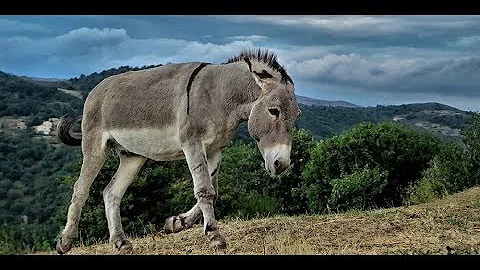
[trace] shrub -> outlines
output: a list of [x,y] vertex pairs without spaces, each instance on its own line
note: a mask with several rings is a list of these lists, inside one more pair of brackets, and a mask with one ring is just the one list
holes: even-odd
[[469,182],[465,183],[465,187],[469,187],[476,186],[480,184],[480,115],[475,113],[472,117],[472,120],[465,133],[465,143],[467,148],[468,162],[468,170],[470,174],[469,179],[468,177]]
[[249,192],[240,198],[240,203],[241,207],[238,212],[237,216],[239,217],[246,218],[261,217],[274,215],[280,213],[279,208],[280,210],[279,204],[275,198],[268,195],[262,194],[255,192]]
[[415,204],[428,202],[433,200],[437,198],[441,198],[449,194],[445,185],[444,179],[442,179],[441,175],[438,169],[431,167],[426,169],[421,180],[416,184],[410,193],[408,204]]
[[359,209],[363,210],[376,207],[374,198],[377,194],[381,194],[387,183],[388,172],[386,171],[380,172],[379,168],[370,169],[367,167],[362,170],[353,172],[352,174],[346,175],[339,179],[335,179],[331,180],[332,188],[329,204],[330,209],[334,208],[338,211],[342,211],[350,209]]
[[467,129],[465,141],[466,145],[466,150],[458,145],[451,142],[443,142],[439,143],[440,147],[438,152],[430,163],[430,166],[423,172],[422,179],[416,184],[411,187],[409,204],[413,204],[427,202],[432,200],[438,198],[461,191],[472,186],[478,185],[479,168],[480,138],[477,130],[480,126],[480,119],[474,115],[472,124]]
[[[302,175],[304,181],[302,187],[303,193],[308,200],[309,210],[313,212],[327,212],[331,201],[334,185],[338,194],[339,188],[344,186],[341,182],[346,181],[352,185],[357,184],[361,187],[366,187],[378,185],[382,190],[369,197],[368,205],[375,205],[380,207],[400,206],[408,197],[409,187],[421,178],[421,174],[428,166],[430,161],[438,150],[438,139],[425,133],[419,133],[415,131],[398,125],[392,122],[386,122],[377,124],[362,123],[343,134],[324,141],[317,142],[311,151],[310,160],[306,165]],[[387,184],[371,183],[367,179],[369,175],[381,178],[387,176]],[[354,196],[355,186],[348,189],[343,188],[340,190],[349,190],[353,193],[344,193]],[[362,171],[366,168],[373,168],[374,171]],[[368,182],[358,184],[362,180]],[[377,169],[379,174],[374,174]]]

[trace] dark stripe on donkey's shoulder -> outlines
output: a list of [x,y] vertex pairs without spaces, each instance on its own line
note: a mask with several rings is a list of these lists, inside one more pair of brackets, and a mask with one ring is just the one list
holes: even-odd
[[190,77],[187,86],[187,116],[189,113],[189,103],[191,86],[195,77],[199,72],[200,70],[210,63],[204,63],[206,62],[202,63],[196,68],[195,68]]

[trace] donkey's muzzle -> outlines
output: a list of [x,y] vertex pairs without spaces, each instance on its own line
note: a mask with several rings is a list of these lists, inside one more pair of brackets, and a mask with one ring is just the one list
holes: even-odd
[[274,169],[271,173],[275,175],[279,174],[286,170],[290,165],[290,161],[286,162],[283,162],[277,159],[277,160],[274,161],[273,168]]
[[291,148],[290,145],[284,144],[278,144],[274,146],[266,148],[264,152],[265,166],[266,170],[273,175],[277,175],[281,173],[287,169],[290,165],[290,152]]

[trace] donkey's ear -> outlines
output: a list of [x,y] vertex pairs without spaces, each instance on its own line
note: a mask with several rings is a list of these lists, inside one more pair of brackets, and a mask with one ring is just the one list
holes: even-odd
[[270,81],[273,77],[271,74],[264,70],[261,71],[263,72],[252,71],[252,75],[254,78],[257,84],[265,91],[266,89],[265,87],[267,82]]
[[268,80],[269,79],[274,77],[271,74],[264,70],[261,70],[261,72],[259,72],[255,70],[252,69],[252,64],[248,57],[246,55],[243,59],[248,65],[250,71],[256,82],[261,88],[262,90],[266,90],[265,87],[265,85]]

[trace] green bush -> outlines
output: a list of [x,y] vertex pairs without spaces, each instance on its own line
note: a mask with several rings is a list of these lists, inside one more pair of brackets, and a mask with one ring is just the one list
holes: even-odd
[[425,170],[422,178],[414,187],[410,193],[408,204],[415,204],[428,202],[438,198],[441,198],[449,194],[445,184],[445,179],[442,178],[441,174],[438,169],[434,167],[430,167]]
[[465,149],[458,145],[450,142],[441,142],[438,152],[430,163],[430,167],[424,171],[421,181],[412,187],[410,193],[409,203],[413,204],[426,202],[452,194],[477,185],[480,174],[480,117],[475,114],[472,118],[472,122],[467,128],[465,136]]
[[[379,171],[379,175],[387,175],[387,183],[382,185],[382,191],[370,197],[368,204],[380,207],[400,206],[408,197],[409,187],[421,178],[421,174],[428,166],[430,161],[438,150],[438,140],[430,135],[414,131],[390,122],[376,124],[361,123],[345,133],[326,140],[317,142],[311,151],[310,160],[306,165],[302,174],[303,180],[302,191],[308,202],[310,212],[328,212],[332,196],[333,184],[339,187],[339,181],[347,175],[346,181],[365,180],[369,172],[367,171],[362,174],[355,174],[367,168],[372,168]],[[366,182],[363,187],[370,186]]]
[[465,187],[479,186],[480,182],[480,117],[479,113],[472,116],[471,122],[467,129],[465,133],[465,142],[467,149],[468,161],[469,181],[468,183],[465,183]]
[[5,223],[0,226],[0,254],[23,254],[38,251],[46,251],[51,250],[50,241],[44,226],[40,224],[36,223],[27,224],[23,223],[22,224],[10,225]]
[[291,155],[291,160],[292,166],[286,171],[272,180],[270,186],[271,193],[278,201],[282,213],[289,215],[302,214],[306,212],[308,208],[306,200],[301,192],[299,192],[302,181],[301,174],[310,158],[310,152],[315,143],[311,133],[304,129],[294,129],[293,131]]
[[269,175],[264,171],[263,160],[259,152],[256,148],[253,143],[246,144],[241,142],[231,142],[223,151],[222,159],[219,171],[219,177],[218,181],[219,189],[219,195],[215,207],[215,213],[218,218],[227,217],[237,217],[239,214],[251,216],[255,215],[255,211],[251,212],[244,210],[249,207],[243,204],[248,203],[244,199],[248,193],[253,192],[260,194],[271,195],[270,184],[272,180]]
[[383,188],[386,186],[388,173],[387,171],[380,172],[379,168],[370,169],[367,167],[362,170],[353,172],[352,174],[346,175],[339,179],[335,179],[331,180],[332,188],[329,204],[329,207],[337,211],[343,211],[351,209],[359,209],[363,210],[376,207],[374,199],[374,196],[383,192]]
[[216,215],[218,212],[218,217],[228,216],[232,217],[238,214],[252,216],[256,214],[255,210],[250,211],[245,209],[254,209],[243,199],[254,194],[262,194],[265,200],[274,199],[276,209],[270,208],[271,213],[281,213],[291,215],[305,213],[307,209],[307,203],[303,195],[298,191],[302,183],[301,174],[310,157],[310,150],[314,144],[313,136],[306,130],[294,128],[292,136],[291,163],[291,167],[278,176],[274,177],[270,176],[264,168],[264,161],[256,145],[252,143],[234,142],[224,149],[219,174],[219,199],[215,207]]
[[241,207],[238,211],[237,217],[247,218],[251,218],[269,216],[277,214],[281,211],[278,210],[280,209],[279,204],[275,198],[267,195],[261,194],[254,192],[249,192],[243,195],[240,199],[240,203]]

